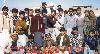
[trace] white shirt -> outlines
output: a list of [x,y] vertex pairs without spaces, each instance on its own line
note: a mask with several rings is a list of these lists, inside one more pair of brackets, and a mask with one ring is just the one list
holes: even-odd
[[64,22],[65,18],[63,13],[62,16],[59,16],[58,20],[61,24],[62,26],[65,22],[65,20]]
[[76,25],[77,19],[73,16],[66,16],[66,23],[65,28],[71,28],[76,27]]
[[84,15],[79,15],[81,16],[77,15],[74,15],[74,16],[77,20],[77,26],[81,27],[80,26],[82,27],[84,24]]
[[63,37],[65,36],[61,36],[60,45],[61,47],[63,42]]
[[3,25],[3,21],[2,14],[0,14],[0,32],[2,32]]

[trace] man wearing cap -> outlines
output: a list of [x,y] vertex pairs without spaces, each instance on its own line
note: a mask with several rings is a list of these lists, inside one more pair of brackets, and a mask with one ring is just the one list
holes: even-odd
[[43,2],[42,5],[42,10],[41,10],[43,15],[44,12],[47,13],[46,4],[47,6],[46,2]]
[[19,39],[18,35],[19,34],[15,32],[11,34],[11,39],[6,43],[5,52],[7,54],[7,53],[10,54],[8,53],[13,54],[23,54],[24,52],[25,51],[20,51],[21,47],[22,47],[22,43],[17,39]]
[[36,45],[41,46],[42,46],[42,37],[45,29],[44,28],[43,17],[40,16],[40,9],[35,9],[35,11],[36,15],[32,18],[31,19],[31,33],[34,34],[34,41]]

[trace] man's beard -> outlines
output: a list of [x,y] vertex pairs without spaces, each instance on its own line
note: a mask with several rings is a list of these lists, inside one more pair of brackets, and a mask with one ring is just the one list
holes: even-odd
[[7,12],[3,12],[4,15],[8,15],[8,13]]

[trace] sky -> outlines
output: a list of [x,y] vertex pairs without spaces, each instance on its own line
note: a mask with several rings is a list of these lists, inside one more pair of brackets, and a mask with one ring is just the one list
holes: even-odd
[[[100,0],[7,0],[7,2],[6,6],[10,7],[8,8],[10,9],[14,8],[23,9],[27,7],[29,8],[32,7],[30,8],[35,7],[41,5],[42,2],[45,2],[50,3],[51,2],[57,5],[61,4],[63,8],[68,8],[73,6],[74,5],[92,5],[93,7],[100,8],[100,3],[99,5],[100,1]],[[0,10],[3,6],[4,1],[2,0],[0,0]]]

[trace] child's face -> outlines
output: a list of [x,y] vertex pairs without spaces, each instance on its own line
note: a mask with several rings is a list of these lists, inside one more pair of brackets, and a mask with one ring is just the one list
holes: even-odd
[[28,39],[28,41],[32,41],[32,39]]
[[62,36],[65,32],[63,31],[61,31]]
[[90,36],[93,36],[96,35],[92,32],[90,32]]
[[14,41],[18,39],[17,35],[15,34],[16,35],[12,35],[11,39],[12,37],[12,41],[13,39]]
[[76,34],[79,32],[77,30],[73,30],[73,33]]
[[49,36],[48,35],[47,40],[51,40],[51,36]]

